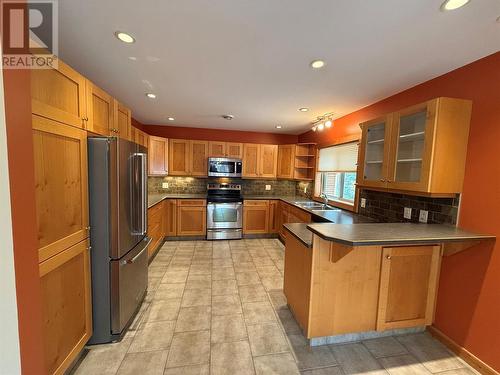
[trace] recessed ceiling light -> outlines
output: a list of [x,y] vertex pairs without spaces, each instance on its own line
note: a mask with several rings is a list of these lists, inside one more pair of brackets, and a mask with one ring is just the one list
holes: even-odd
[[176,120],[172,117],[168,117],[167,120],[169,121],[173,121]]
[[441,6],[441,10],[444,11],[454,10],[460,8],[464,6],[470,2],[470,0],[446,0]]
[[309,110],[309,108],[305,107],[301,107],[303,108],[299,108],[298,111],[303,112],[308,112]]
[[116,31],[114,35],[122,42],[130,44],[135,42],[135,39],[130,35],[124,32],[118,31]]
[[226,120],[231,120],[235,117],[233,115],[229,114],[225,115],[223,115],[222,118],[224,118]]
[[155,99],[156,98],[156,94],[152,93],[146,93],[146,96],[151,99]]
[[313,69],[319,69],[325,66],[325,62],[322,60],[315,60],[311,62],[310,65]]
[[280,125],[276,125],[276,127],[275,125],[276,129],[280,129],[283,127]]

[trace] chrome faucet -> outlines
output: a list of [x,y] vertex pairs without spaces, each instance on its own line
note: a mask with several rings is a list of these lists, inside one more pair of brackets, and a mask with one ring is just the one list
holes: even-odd
[[322,198],[324,203],[324,205],[328,205],[328,199],[325,193],[321,193],[319,197],[320,198]]

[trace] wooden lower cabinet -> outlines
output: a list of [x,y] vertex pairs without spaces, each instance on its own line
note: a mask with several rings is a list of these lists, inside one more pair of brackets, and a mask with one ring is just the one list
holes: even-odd
[[177,201],[177,236],[202,236],[206,235],[206,200],[202,199],[182,199]]
[[284,224],[288,223],[288,217],[289,205],[281,201],[279,203],[279,211],[278,215],[279,219],[279,229],[278,233],[281,240],[285,242],[286,240],[287,235],[288,231],[284,228]]
[[78,355],[92,334],[91,282],[90,267],[89,241],[86,239],[39,264],[42,308],[42,314],[45,366],[47,374],[63,374]]
[[243,207],[243,234],[265,234],[269,232],[269,200],[245,200]]
[[413,247],[389,247],[383,249],[377,324],[377,330],[395,329],[405,327],[429,325],[433,323],[435,303],[441,258],[440,253],[440,246],[415,246]]
[[165,230],[164,219],[166,219],[164,205],[165,201],[162,201],[148,209],[148,235],[151,239],[151,242],[148,248],[148,257],[151,258],[155,253],[160,245],[163,243],[165,235]]
[[168,237],[177,235],[177,200],[172,199],[164,200],[165,222],[164,220],[165,228],[165,235]]
[[288,223],[308,223],[312,222],[312,217],[310,213],[292,205],[284,202],[280,201],[279,205],[278,216],[279,216],[278,223],[278,232],[280,237],[282,241],[286,241],[287,236],[288,232],[283,226],[283,224]]
[[313,248],[308,248],[290,234],[286,238],[284,270],[284,292],[290,307],[307,338],[320,337],[351,333],[404,328],[431,325],[433,321],[441,254],[441,246],[404,246],[394,247],[366,246],[352,247],[324,240],[315,235],[313,241]]
[[270,200],[269,203],[269,233],[278,233],[279,229],[279,201],[277,200]]
[[308,326],[310,300],[311,280],[312,258],[312,253],[311,249],[305,246],[290,233],[286,238],[286,260],[284,266],[284,292],[287,297],[287,302],[292,310],[294,316],[300,327],[304,328]]

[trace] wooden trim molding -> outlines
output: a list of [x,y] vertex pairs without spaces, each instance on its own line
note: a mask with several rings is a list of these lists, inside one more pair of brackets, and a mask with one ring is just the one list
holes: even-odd
[[480,359],[463,347],[458,344],[434,326],[428,326],[427,329],[431,335],[445,345],[449,349],[456,354],[467,363],[476,370],[482,374],[487,375],[500,375],[497,371],[488,365]]

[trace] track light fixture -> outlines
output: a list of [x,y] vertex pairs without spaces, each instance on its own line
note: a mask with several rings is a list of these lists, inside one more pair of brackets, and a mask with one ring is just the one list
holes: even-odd
[[312,131],[316,132],[317,131],[321,131],[325,129],[326,128],[331,128],[333,124],[333,122],[332,118],[334,114],[333,112],[330,112],[316,118],[316,120],[312,122]]

